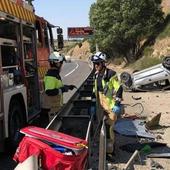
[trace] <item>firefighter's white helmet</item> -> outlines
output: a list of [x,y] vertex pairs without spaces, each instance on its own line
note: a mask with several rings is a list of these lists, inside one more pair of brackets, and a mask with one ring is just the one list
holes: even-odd
[[91,61],[94,63],[102,62],[106,62],[106,54],[105,54],[101,52],[97,52],[91,57]]
[[56,62],[61,62],[65,61],[65,57],[58,52],[52,52],[49,57],[49,61],[51,62],[55,62],[58,63]]

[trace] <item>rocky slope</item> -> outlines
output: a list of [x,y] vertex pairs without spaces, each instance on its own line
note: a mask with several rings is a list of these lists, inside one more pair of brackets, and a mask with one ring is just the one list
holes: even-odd
[[79,44],[77,45],[73,48],[68,51],[67,55],[69,55],[73,58],[78,59],[88,60],[88,59],[91,54],[90,50],[90,46],[88,42],[86,41],[80,44],[82,45],[81,47]]

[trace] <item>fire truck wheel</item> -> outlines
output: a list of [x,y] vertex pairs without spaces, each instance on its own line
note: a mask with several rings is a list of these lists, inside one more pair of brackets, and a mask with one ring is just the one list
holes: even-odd
[[9,143],[12,148],[16,148],[17,147],[19,143],[22,138],[22,136],[20,132],[20,130],[26,123],[24,122],[26,122],[23,115],[24,115],[24,112],[20,102],[16,100],[12,100],[10,104],[9,113],[9,124],[8,128],[9,134]]

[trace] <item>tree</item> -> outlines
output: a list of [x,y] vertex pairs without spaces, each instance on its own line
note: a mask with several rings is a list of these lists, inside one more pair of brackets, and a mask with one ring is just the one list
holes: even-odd
[[109,54],[113,56],[121,56],[125,57],[129,61],[137,58],[137,55],[141,47],[142,42],[144,41],[164,22],[163,13],[160,6],[161,0],[118,0],[120,1],[114,0],[99,0],[95,3],[91,5],[89,16],[90,20],[90,24],[94,29],[94,38],[100,49]]

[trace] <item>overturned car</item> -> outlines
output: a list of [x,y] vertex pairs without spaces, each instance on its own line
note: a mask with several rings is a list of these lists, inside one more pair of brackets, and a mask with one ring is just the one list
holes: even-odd
[[129,90],[135,91],[139,91],[156,90],[161,90],[170,88],[170,56],[166,56],[162,61],[162,63],[151,67],[140,71],[137,71],[131,74],[124,72],[120,75],[120,78],[125,88]]

